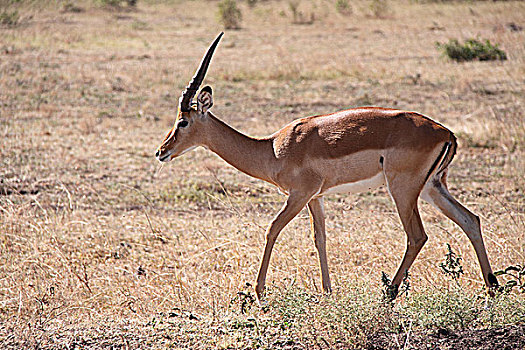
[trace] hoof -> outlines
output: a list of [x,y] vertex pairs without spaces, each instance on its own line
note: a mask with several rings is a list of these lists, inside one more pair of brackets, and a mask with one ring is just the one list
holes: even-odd
[[395,300],[398,294],[399,290],[399,287],[400,286],[391,284],[387,286],[383,292],[384,293],[384,297],[387,302],[391,302]]
[[490,288],[497,288],[499,285],[499,283],[496,277],[493,273],[489,273],[488,275],[488,279],[490,286]]
[[268,301],[264,299],[259,299],[258,297],[258,304],[261,309],[263,309],[267,307],[268,305]]
[[487,278],[489,283],[489,286],[488,293],[490,297],[495,297],[496,292],[499,290],[500,290],[499,285],[499,283],[496,277],[493,273],[489,273]]
[[257,284],[255,287],[255,292],[258,304],[261,306],[264,304],[264,287],[260,288]]

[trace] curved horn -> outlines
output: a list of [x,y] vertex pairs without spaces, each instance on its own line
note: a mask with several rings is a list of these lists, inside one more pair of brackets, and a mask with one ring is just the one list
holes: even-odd
[[203,80],[205,76],[215,49],[224,33],[225,32],[221,32],[210,46],[207,51],[201,62],[199,67],[196,72],[189,84],[182,93],[180,100],[180,109],[182,112],[186,112],[190,110],[191,101],[196,93]]

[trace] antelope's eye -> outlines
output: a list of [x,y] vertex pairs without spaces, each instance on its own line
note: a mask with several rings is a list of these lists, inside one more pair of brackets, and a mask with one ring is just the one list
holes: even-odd
[[179,127],[186,127],[188,125],[188,121],[185,120],[181,120],[178,124]]

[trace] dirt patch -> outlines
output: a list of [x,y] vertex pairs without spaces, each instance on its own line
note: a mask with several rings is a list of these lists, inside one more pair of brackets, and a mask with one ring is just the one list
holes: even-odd
[[391,334],[376,334],[369,339],[366,348],[368,350],[405,349],[455,349],[459,350],[464,349],[490,350],[497,349],[506,350],[521,349],[525,349],[525,324],[520,324],[488,329],[484,329],[453,331],[441,328],[429,333],[422,333],[408,334],[408,341],[407,335]]

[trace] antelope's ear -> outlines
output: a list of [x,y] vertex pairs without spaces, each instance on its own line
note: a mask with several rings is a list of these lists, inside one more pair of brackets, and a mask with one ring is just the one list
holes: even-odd
[[197,111],[203,114],[204,114],[213,106],[212,89],[210,86],[205,86],[200,92],[197,98]]

